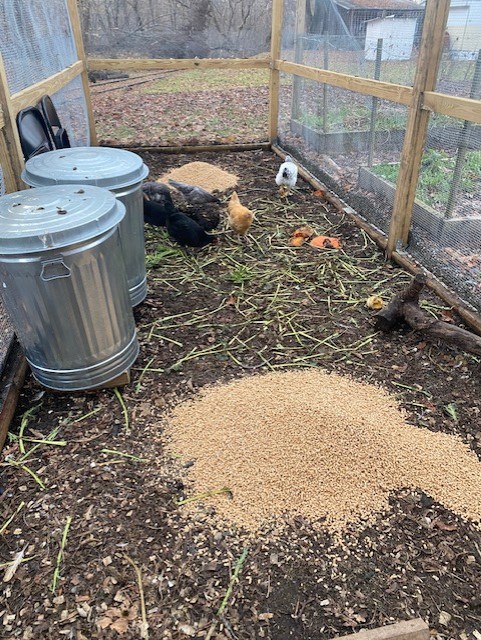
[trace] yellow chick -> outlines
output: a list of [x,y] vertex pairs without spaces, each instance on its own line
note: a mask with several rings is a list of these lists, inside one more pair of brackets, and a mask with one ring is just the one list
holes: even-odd
[[241,204],[236,191],[234,191],[228,203],[228,222],[233,231],[244,238],[248,232],[253,221],[254,215],[251,210]]

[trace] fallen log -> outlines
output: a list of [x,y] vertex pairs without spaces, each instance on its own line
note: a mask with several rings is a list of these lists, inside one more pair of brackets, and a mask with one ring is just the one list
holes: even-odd
[[419,296],[427,281],[426,276],[422,273],[417,273],[406,289],[394,297],[390,303],[376,314],[376,321],[375,328],[384,332],[390,331],[405,321],[413,330],[423,333],[428,339],[439,340],[458,347],[463,350],[474,354],[481,355],[481,337],[455,325],[434,318],[422,310],[419,306]]

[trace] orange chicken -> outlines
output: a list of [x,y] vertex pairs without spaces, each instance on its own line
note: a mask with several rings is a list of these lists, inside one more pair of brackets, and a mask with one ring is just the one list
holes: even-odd
[[248,232],[253,221],[254,216],[253,212],[241,204],[236,191],[231,194],[231,198],[228,203],[228,222],[233,231],[244,238]]

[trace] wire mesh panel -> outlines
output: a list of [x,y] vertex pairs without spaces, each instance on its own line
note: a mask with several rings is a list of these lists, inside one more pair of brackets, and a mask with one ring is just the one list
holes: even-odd
[[476,64],[481,48],[481,2],[467,2],[460,0],[451,0],[443,44],[443,54],[438,74],[436,90],[440,92],[457,96],[468,97],[472,90]]
[[81,77],[79,76],[54,94],[52,98],[63,127],[67,129],[70,141],[72,146],[88,146],[90,142],[87,105]]
[[9,0],[0,4],[0,50],[3,56],[10,93],[13,94],[66,68],[78,59],[67,8],[65,0],[48,0],[48,2],[39,2],[35,0]]
[[3,196],[5,193],[5,184],[3,170],[1,166],[0,167],[0,196]]
[[153,2],[149,0],[121,0],[100,3],[96,0],[81,0],[80,6],[86,51],[92,55],[107,57],[176,58],[239,57],[250,57],[268,50],[271,24],[271,1],[255,0],[194,0],[190,2],[179,2],[175,0],[166,0],[162,2]]
[[476,307],[481,308],[481,126],[442,116],[432,116],[421,166],[421,170],[417,188],[412,230],[408,249],[412,256],[419,260],[465,299]]
[[399,161],[404,140],[407,111],[405,106],[342,89],[311,81],[304,81],[293,100],[295,82],[284,77],[281,81],[279,135],[281,146],[289,150],[326,183],[328,187],[338,194],[377,227],[384,231],[388,230],[394,195],[395,185],[379,177],[376,170],[379,165],[391,166]]
[[424,17],[424,9],[411,2],[406,3],[385,1],[382,8],[376,8],[376,3],[372,3],[372,8],[368,9],[361,3],[353,3],[349,9],[343,8],[342,4],[330,1],[311,3],[298,3],[287,0],[285,10],[282,58],[325,70],[376,79],[411,86],[413,82],[418,52],[418,45]]

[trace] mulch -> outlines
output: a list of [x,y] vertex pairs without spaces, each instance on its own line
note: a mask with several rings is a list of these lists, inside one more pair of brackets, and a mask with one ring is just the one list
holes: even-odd
[[[456,434],[480,456],[479,401],[481,389],[479,359],[439,343],[431,343],[404,327],[388,335],[375,333],[373,312],[364,305],[370,294],[387,299],[405,287],[411,276],[385,260],[371,240],[302,181],[287,202],[280,201],[274,179],[280,160],[270,152],[253,152],[183,156],[143,153],[153,178],[194,159],[210,162],[239,176],[238,197],[257,214],[247,245],[221,231],[217,247],[185,251],[172,243],[162,229],[146,228],[149,295],[135,313],[141,348],[129,385],[117,390],[67,394],[48,392],[29,376],[1,459],[0,516],[2,594],[0,638],[147,638],[142,622],[147,619],[150,639],[210,638],[319,640],[420,616],[429,624],[434,638],[479,638],[481,633],[481,534],[474,524],[463,520],[420,491],[401,491],[391,496],[390,507],[372,526],[350,530],[341,546],[311,522],[287,514],[283,525],[252,538],[229,522],[215,521],[215,497],[206,499],[194,515],[177,503],[189,497],[188,469],[193,464],[165,454],[163,428],[169,408],[206,385],[260,372],[315,366],[379,384],[398,397],[411,422],[422,428]],[[288,246],[288,238],[297,227],[308,224],[321,234],[342,239],[342,251]],[[425,291],[422,308],[433,314],[461,323],[440,299]],[[5,575],[20,552],[22,562],[5,583]],[[240,576],[231,580],[236,563]]]

